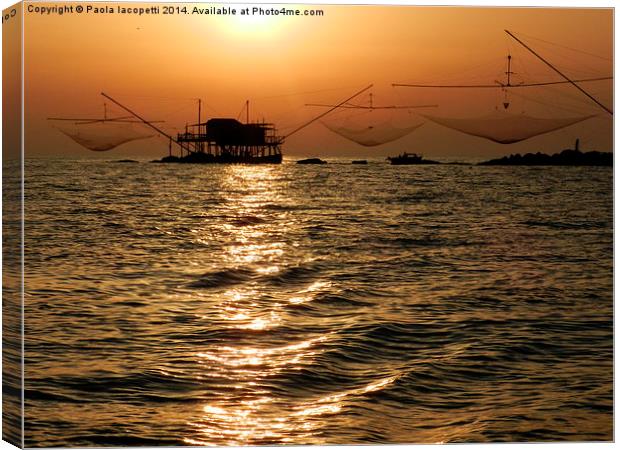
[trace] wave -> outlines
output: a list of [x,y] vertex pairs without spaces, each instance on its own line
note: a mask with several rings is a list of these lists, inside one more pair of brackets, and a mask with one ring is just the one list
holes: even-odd
[[250,226],[266,223],[265,219],[257,216],[247,215],[248,216],[243,216],[235,218],[230,222],[234,225],[239,227]]
[[601,221],[592,221],[570,222],[548,221],[529,220],[522,222],[525,225],[533,227],[542,227],[554,229],[599,229],[610,228],[610,223]]
[[212,272],[208,272],[200,276],[199,279],[188,284],[188,287],[200,289],[220,288],[244,283],[252,279],[256,275],[255,272],[249,269],[239,268],[229,268]]
[[286,268],[268,279],[269,284],[278,285],[286,285],[308,283],[318,278],[326,270],[326,265],[321,262],[310,262],[295,266],[291,266]]

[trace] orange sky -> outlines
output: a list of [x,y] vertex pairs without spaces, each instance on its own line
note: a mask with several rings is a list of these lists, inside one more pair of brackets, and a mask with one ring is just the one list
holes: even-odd
[[[369,83],[376,83],[375,102],[385,104],[440,103],[440,108],[429,113],[473,117],[502,104],[500,92],[416,90],[390,87],[393,82],[493,82],[501,77],[506,53],[512,52],[519,75],[533,82],[560,79],[505,35],[504,28],[534,39],[527,40],[572,76],[602,76],[612,74],[613,18],[612,9],[416,7],[304,5],[287,8],[323,9],[323,17],[228,17],[189,14],[141,16],[110,14],[87,14],[43,15],[25,12],[25,36],[26,155],[35,156],[101,156],[85,150],[51,127],[46,116],[89,116],[101,114],[103,101],[98,92],[104,91],[153,119],[165,119],[168,130],[196,120],[194,98],[201,97],[206,103],[203,115],[237,117],[246,98],[251,100],[252,118],[272,121],[286,132],[322,110],[303,106],[308,102],[334,102],[345,98]],[[317,123],[288,139],[284,146],[284,155],[384,155],[416,150],[427,156],[499,155],[527,151],[555,152],[571,145],[580,136],[585,147],[608,151],[612,149],[612,120],[573,90],[561,89],[587,112],[601,112],[601,118],[507,147],[430,124],[395,142],[367,149],[333,134]],[[127,144],[107,153],[105,157],[130,156],[160,157],[167,152],[167,143],[162,140],[154,139]],[[611,82],[584,84],[611,107]],[[555,114],[552,109],[536,110],[532,114]],[[526,110],[516,98],[511,98],[519,112]],[[35,3],[40,8],[54,3]]]
[[19,159],[21,154],[21,144],[20,146],[22,112],[20,107],[21,101],[21,79],[20,75],[21,59],[21,47],[20,43],[21,31],[21,21],[18,13],[20,8],[18,6],[9,9],[2,17],[8,17],[2,26],[3,38],[2,60],[3,70],[2,87],[3,91],[2,102],[3,111],[2,120],[2,150],[3,160]]

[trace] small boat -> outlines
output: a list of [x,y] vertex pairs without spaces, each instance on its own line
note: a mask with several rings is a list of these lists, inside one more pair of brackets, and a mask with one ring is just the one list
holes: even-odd
[[352,164],[360,165],[364,165],[368,164],[368,161],[366,160],[354,160],[353,159]]
[[392,165],[405,165],[428,164],[440,164],[439,162],[430,160],[424,160],[422,156],[415,153],[409,153],[405,152],[405,153],[399,155],[395,157],[387,157],[387,161],[388,159]]
[[422,161],[422,157],[414,153],[408,153],[404,153],[399,155],[395,157],[387,157],[387,161],[388,159],[392,165],[416,164],[420,164]]

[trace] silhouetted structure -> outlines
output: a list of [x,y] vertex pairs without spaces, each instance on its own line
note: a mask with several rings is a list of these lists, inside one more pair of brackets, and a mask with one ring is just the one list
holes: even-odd
[[307,158],[309,159],[299,160],[298,159],[297,164],[327,164],[327,162],[318,158]]
[[[296,128],[285,136],[277,136],[275,125],[266,123],[250,123],[249,100],[245,104],[246,120],[245,124],[231,118],[214,118],[201,123],[201,100],[198,98],[198,123],[186,127],[185,132],[177,134],[176,138],[165,132],[152,121],[148,120],[103,92],[100,94],[135,117],[143,124],[153,129],[169,140],[169,155],[156,162],[167,163],[209,163],[278,164],[282,162],[281,146],[286,138],[300,131],[342,105],[371,88],[371,84],[317,116]],[[180,147],[180,156],[173,156],[172,151],[173,142]]]
[[[169,155],[156,162],[167,163],[171,162],[188,163],[245,163],[253,164],[262,163],[279,164],[283,160],[280,146],[285,138],[277,136],[274,124],[263,123],[249,123],[249,101],[246,101],[246,123],[244,124],[235,119],[225,118],[215,118],[201,123],[201,99],[198,100],[198,124],[187,126],[184,133],[179,133],[176,138],[167,133],[160,128],[105,93],[100,94],[131,114],[143,123],[169,139]],[[180,156],[173,156],[172,151],[173,142],[180,147]]]
[[563,150],[562,152],[551,155],[540,153],[528,153],[524,155],[516,154],[497,159],[495,159],[480,163],[479,165],[516,165],[539,166],[613,166],[613,153],[593,151],[587,152],[581,152],[579,149],[579,138],[575,143],[575,148]]
[[274,124],[263,123],[248,123],[244,124],[235,119],[227,118],[214,118],[205,122],[187,127],[185,132],[178,134],[176,142],[187,144],[189,148],[193,147],[186,156],[164,158],[165,162],[221,163],[263,163],[278,164],[282,162],[282,155],[280,147],[281,138],[277,136]]
[[430,160],[424,160],[422,156],[414,153],[408,153],[406,152],[402,154],[395,157],[387,157],[387,161],[388,159],[392,165],[413,165],[436,164],[440,164],[439,162]]

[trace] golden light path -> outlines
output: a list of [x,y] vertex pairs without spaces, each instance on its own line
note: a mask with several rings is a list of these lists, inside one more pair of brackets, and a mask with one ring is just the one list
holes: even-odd
[[[378,390],[395,381],[396,377],[389,377],[362,387],[320,397],[294,399],[275,396],[265,385],[265,380],[284,372],[288,374],[310,366],[326,349],[325,344],[335,337],[335,333],[317,335],[284,345],[275,343],[269,334],[287,321],[286,306],[303,304],[311,301],[317,294],[332,287],[332,282],[318,279],[293,290],[288,289],[269,298],[268,306],[260,300],[265,288],[252,282],[233,287],[219,294],[219,312],[217,317],[224,328],[251,333],[261,332],[261,339],[248,345],[248,340],[227,342],[197,351],[194,357],[204,369],[204,376],[221,379],[226,388],[225,394],[216,396],[202,407],[202,416],[189,423],[196,433],[183,439],[190,445],[228,445],[304,443],[322,443],[318,430],[325,427],[329,419],[341,411],[350,397]],[[283,193],[274,191],[272,180],[278,174],[274,168],[233,166],[228,169],[227,183],[232,188],[226,202],[237,218],[256,222],[257,226],[239,226],[233,223],[225,226],[225,231],[231,234],[236,245],[229,245],[224,256],[229,267],[259,266],[254,272],[265,275],[277,275],[287,261],[287,244],[268,238],[275,230],[269,229],[271,225],[258,220],[260,206],[285,200]],[[277,232],[285,235],[289,230],[279,227]]]

